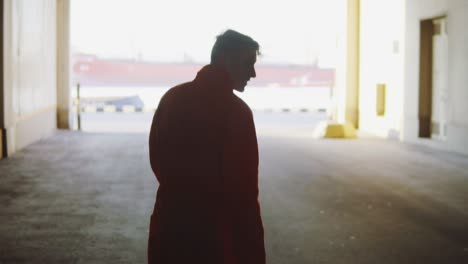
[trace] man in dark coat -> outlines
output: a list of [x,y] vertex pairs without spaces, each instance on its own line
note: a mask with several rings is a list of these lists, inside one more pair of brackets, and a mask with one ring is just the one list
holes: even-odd
[[211,63],[200,70],[194,80],[171,88],[161,99],[153,120],[149,140],[150,158],[151,166],[159,183],[154,211],[151,217],[148,250],[148,262],[160,264],[194,263],[211,264],[265,264],[264,233],[258,198],[258,149],[255,129],[251,110],[242,100],[233,93],[234,89],[242,92],[250,78],[256,77],[254,66],[259,50],[259,44],[251,38],[232,30],[228,30],[217,37],[211,56]]

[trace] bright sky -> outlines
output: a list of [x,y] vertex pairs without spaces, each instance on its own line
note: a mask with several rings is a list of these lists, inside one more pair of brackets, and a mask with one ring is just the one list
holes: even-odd
[[263,56],[261,60],[266,61],[296,63],[312,63],[315,57],[319,56],[320,62],[326,65],[334,65],[337,39],[340,27],[344,27],[344,18],[345,0],[290,0],[286,1],[264,0],[98,0],[72,0],[71,42],[75,51],[91,53],[104,57],[136,58],[140,54],[146,60],[182,61],[185,53],[197,62],[208,62],[211,48],[217,35],[228,28],[233,29],[250,36],[259,42]]

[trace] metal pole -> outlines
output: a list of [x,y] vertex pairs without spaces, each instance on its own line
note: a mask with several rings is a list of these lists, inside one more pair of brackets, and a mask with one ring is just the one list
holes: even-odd
[[80,85],[81,84],[77,83],[77,122],[78,130],[81,130],[81,114],[80,97]]

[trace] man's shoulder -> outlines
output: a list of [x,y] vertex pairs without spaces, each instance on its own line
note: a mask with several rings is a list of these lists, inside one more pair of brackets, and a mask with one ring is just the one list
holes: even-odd
[[177,96],[177,95],[185,93],[189,88],[193,86],[193,83],[191,82],[185,82],[187,83],[182,83],[170,88],[165,94],[165,96]]
[[234,105],[237,109],[243,113],[250,115],[252,115],[252,112],[250,108],[246,102],[236,95],[234,93],[233,96]]
[[161,101],[172,101],[179,97],[184,96],[192,86],[193,85],[192,82],[187,82],[185,83],[179,84],[175,86],[168,89],[164,94],[161,99]]

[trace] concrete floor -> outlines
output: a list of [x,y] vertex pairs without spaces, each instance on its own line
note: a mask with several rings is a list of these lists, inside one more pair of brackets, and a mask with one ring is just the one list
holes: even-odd
[[[261,200],[268,260],[269,264],[338,263],[468,263],[468,157],[395,142],[373,139],[347,140],[316,140],[303,133],[292,133],[259,126]],[[0,263],[145,263],[148,219],[154,202],[156,182],[150,170],[147,154],[147,134],[110,134],[62,132],[53,137],[30,146],[0,163]]]

